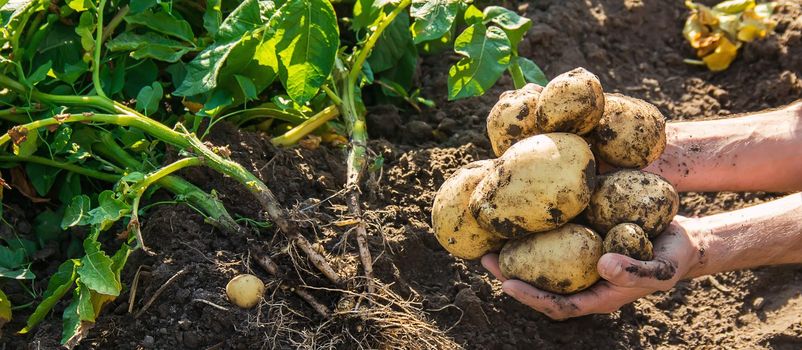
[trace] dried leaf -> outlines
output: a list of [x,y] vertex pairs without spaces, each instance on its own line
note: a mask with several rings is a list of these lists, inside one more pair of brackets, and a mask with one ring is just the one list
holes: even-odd
[[707,66],[712,71],[721,71],[726,69],[735,58],[737,54],[738,46],[730,41],[726,37],[722,37],[717,47],[714,52],[704,57],[703,60]]
[[16,167],[11,169],[11,181],[12,187],[17,189],[22,195],[30,199],[34,203],[44,203],[49,202],[49,199],[37,196],[36,192],[32,185],[27,177],[25,170],[21,167]]

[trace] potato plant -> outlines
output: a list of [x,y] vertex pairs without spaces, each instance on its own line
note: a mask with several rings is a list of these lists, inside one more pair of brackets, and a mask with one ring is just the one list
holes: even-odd
[[[275,146],[291,146],[306,138],[348,143],[347,205],[356,218],[361,216],[358,184],[368,162],[365,100],[399,103],[419,110],[432,102],[422,97],[413,80],[420,54],[436,54],[451,46],[461,59],[449,70],[447,96],[451,100],[484,94],[506,71],[519,89],[529,82],[545,84],[545,77],[535,63],[518,55],[518,45],[532,21],[498,5],[480,9],[464,0],[430,2],[419,0],[332,2],[324,0],[231,1],[97,0],[46,1],[42,0],[0,0],[0,88],[0,119],[6,131],[0,138],[0,165],[14,180],[9,182],[34,204],[47,201],[53,204],[36,216],[32,235],[19,234],[0,243],[0,279],[48,282],[44,293],[25,300],[9,300],[0,288],[0,326],[12,318],[12,303],[34,308],[21,333],[28,333],[48,315],[62,298],[72,298],[65,311],[62,343],[71,348],[83,339],[105,306],[124,290],[120,274],[131,251],[148,249],[139,229],[144,216],[156,203],[149,203],[154,191],[165,190],[175,195],[171,203],[185,203],[222,231],[234,234],[275,225],[333,285],[343,285],[342,278],[304,236],[262,181],[229,158],[225,147],[210,146],[204,141],[217,122],[227,121],[244,128],[266,132]],[[204,165],[237,181],[259,201],[266,215],[259,218],[233,218],[214,194],[180,177],[178,170]],[[60,246],[59,256],[70,256],[52,276],[34,276],[31,257],[48,244]],[[360,221],[356,230],[364,272],[370,282],[372,262],[365,238],[367,228]],[[178,152],[177,160],[165,165],[168,146]],[[111,236],[122,231],[122,242]]]
[[[438,191],[432,216],[434,230],[439,242],[455,256],[470,259],[499,250],[500,240],[505,241],[499,253],[499,266],[505,278],[518,278],[551,293],[570,294],[588,288],[599,280],[596,264],[603,253],[619,253],[642,261],[654,258],[651,241],[666,229],[677,213],[679,198],[673,186],[660,176],[639,170],[660,157],[666,146],[665,119],[658,109],[647,102],[618,94],[605,94],[597,77],[583,68],[577,68],[556,77],[543,87],[529,85],[516,91],[504,92],[488,116],[488,134],[498,159],[475,162],[457,171]],[[620,169],[608,174],[597,174],[597,158]],[[470,242],[470,255],[458,250],[460,240]],[[482,171],[475,171],[477,164],[484,164]],[[466,197],[471,198],[466,205],[461,201]],[[466,211],[473,215],[465,219]],[[473,174],[468,182],[465,176]]]

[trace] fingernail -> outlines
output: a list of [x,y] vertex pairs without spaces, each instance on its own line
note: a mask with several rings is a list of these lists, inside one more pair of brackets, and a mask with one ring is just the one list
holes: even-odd
[[608,257],[602,265],[601,275],[606,278],[611,278],[616,276],[622,271],[621,265],[617,263],[614,259],[609,259]]

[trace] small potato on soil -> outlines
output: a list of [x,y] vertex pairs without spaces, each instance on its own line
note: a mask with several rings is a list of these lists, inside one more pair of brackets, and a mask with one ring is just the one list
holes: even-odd
[[598,234],[586,227],[574,224],[567,224],[557,229],[508,241],[502,249],[499,258],[499,266],[504,277],[519,279],[529,283],[536,287],[553,293],[566,294],[577,292],[587,288],[600,279],[597,269],[598,260],[603,254],[602,239]]
[[230,280],[226,287],[226,293],[230,301],[241,308],[252,308],[258,304],[265,290],[265,284],[257,277],[250,274],[243,274],[237,276]]
[[625,255],[638,260],[645,261],[653,260],[653,247],[646,234],[638,225],[630,223],[623,223],[613,227],[607,234],[603,243],[605,253],[613,253]]
[[513,144],[527,137],[537,134],[535,112],[540,94],[539,88],[534,84],[529,83],[519,90],[512,90],[502,93],[499,100],[492,108],[487,118],[487,131],[494,152],[496,156],[500,156]]
[[565,132],[583,135],[588,133],[595,128],[603,114],[605,106],[605,97],[598,77],[583,68],[577,68],[557,76],[547,84],[541,93],[538,101],[536,113],[537,121],[537,128],[542,132]]
[[501,158],[497,159],[495,167],[477,186],[470,198],[469,209],[481,226],[501,238],[513,238],[536,232],[552,230],[564,224],[582,212],[589,200],[595,183],[595,162],[587,142],[579,136],[566,133],[552,133],[538,135],[522,140],[509,148]]
[[658,158],[663,152],[666,146],[665,119],[661,113],[654,105],[642,100],[618,94],[606,94],[604,114],[596,127],[591,134],[591,141],[595,152],[604,161],[614,166],[624,168],[643,168]]
[[450,254],[463,259],[476,259],[489,252],[497,250],[501,247],[504,241],[481,227],[472,215],[468,211],[468,203],[471,195],[477,185],[493,168],[493,160],[484,160],[471,163],[459,169],[442,184],[435,197],[432,212],[432,226],[437,240]]
[[607,232],[615,226],[622,223],[634,223],[641,227],[647,234],[650,239],[655,238],[666,229],[677,213],[679,204],[679,197],[673,186],[661,176],[637,170],[622,170],[600,177],[585,213],[587,219],[595,230],[602,232]]

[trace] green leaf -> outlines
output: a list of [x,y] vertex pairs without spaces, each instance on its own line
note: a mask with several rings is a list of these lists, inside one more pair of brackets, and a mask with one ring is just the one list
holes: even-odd
[[370,66],[374,73],[378,73],[392,68],[404,55],[409,47],[408,43],[413,42],[411,34],[409,30],[409,17],[404,11],[395,18],[395,19],[384,31],[378,40],[368,59]]
[[61,228],[66,229],[73,226],[81,226],[89,223],[90,199],[87,195],[80,195],[72,198],[71,203],[66,207],[64,215],[61,222]]
[[72,133],[72,128],[67,124],[62,124],[56,132],[53,142],[50,144],[53,150],[57,154],[61,154],[67,151],[69,146]]
[[95,320],[95,311],[92,302],[92,294],[90,288],[83,283],[82,278],[77,280],[77,285],[76,290],[80,291],[79,292],[77,309],[76,310],[80,320],[94,322]]
[[149,58],[167,62],[177,62],[185,54],[195,49],[194,47],[173,39],[151,32],[147,32],[143,34],[138,34],[131,32],[124,32],[107,43],[107,47],[113,52],[122,51],[130,51],[130,56],[135,59],[139,60]]
[[[76,174],[77,173],[68,172],[65,176],[61,186],[59,188],[59,192],[58,197],[60,202],[66,204],[71,202],[72,198],[78,196],[82,193],[81,186],[80,175]],[[63,213],[62,215],[62,221],[63,219]]]
[[448,82],[449,100],[481,95],[495,83],[510,63],[511,54],[510,43],[502,29],[494,26],[488,28],[479,22],[472,25],[459,35],[455,41],[455,51],[465,57],[450,68]]
[[522,57],[517,58],[525,78],[528,82],[537,84],[541,86],[547,85],[549,81],[545,74],[537,64],[530,60],[526,58]]
[[54,168],[36,163],[26,163],[25,168],[31,183],[38,194],[41,196],[47,195],[55,182],[61,169]]
[[24,251],[26,258],[32,257],[39,249],[36,243],[28,239],[22,238],[16,235],[12,237],[6,237],[2,238],[7,242],[9,248],[13,250],[21,249]]
[[140,111],[147,116],[148,116],[154,113],[158,110],[160,102],[163,96],[163,90],[161,84],[158,82],[153,82],[151,86],[146,86],[141,89],[137,96],[136,106],[136,110]]
[[505,31],[514,55],[517,55],[517,47],[523,36],[532,26],[532,22],[529,18],[523,17],[512,11],[500,6],[487,6],[484,11],[484,22],[486,25],[492,22],[500,27]]
[[417,44],[431,40],[439,39],[450,30],[460,9],[460,0],[412,0],[410,12],[415,21],[411,29],[413,33],[414,41]]
[[221,24],[222,20],[221,4],[221,0],[206,0],[206,9],[203,16],[203,26],[210,36],[214,37],[216,34]]
[[257,93],[256,88],[251,79],[247,77],[241,75],[235,74],[234,76],[242,91],[247,101],[255,100],[257,97]]
[[52,71],[54,76],[58,79],[68,84],[73,84],[88,71],[88,67],[87,63],[83,61],[83,48],[81,44],[81,39],[75,32],[74,28],[65,25],[56,21],[53,25],[53,29],[48,32],[46,37],[41,41],[36,49],[36,53],[33,57],[32,66],[37,67],[45,64],[49,61],[52,62]]
[[89,237],[84,240],[83,246],[86,254],[81,260],[81,264],[76,271],[81,281],[90,289],[102,294],[114,296],[118,296],[121,290],[120,282],[116,279],[114,271],[111,269],[113,262],[101,249],[100,244],[93,237]]
[[83,12],[80,17],[78,26],[75,29],[75,33],[80,36],[81,45],[85,51],[90,52],[94,49],[94,43],[95,45],[94,36],[95,27],[94,16],[89,12]]
[[464,20],[468,25],[480,22],[482,22],[484,18],[483,12],[473,5],[468,6],[468,7],[463,15]]
[[73,297],[71,302],[65,309],[62,316],[63,322],[61,343],[64,344],[78,336],[81,324],[80,318],[78,314],[78,307],[80,288],[76,287],[73,291]]
[[143,86],[149,86],[158,79],[159,70],[158,66],[150,58],[135,64],[130,69],[126,71],[123,89],[123,94],[128,97],[135,98]]
[[7,323],[11,320],[12,316],[11,304],[10,301],[4,292],[0,289],[0,329]]
[[49,279],[47,288],[43,295],[43,299],[37,306],[33,313],[28,318],[26,322],[26,326],[17,333],[26,334],[42,321],[52,309],[72,287],[77,276],[76,271],[78,261],[74,259],[70,259],[61,264],[56,272]]
[[130,13],[135,14],[140,13],[146,10],[151,8],[159,3],[160,0],[135,0],[130,2]]
[[44,80],[47,76],[47,74],[50,70],[52,66],[52,61],[47,61],[47,62],[37,67],[35,71],[30,74],[27,78],[27,82],[32,86]]
[[179,96],[192,96],[207,92],[213,89],[217,84],[217,78],[220,70],[231,51],[240,41],[233,41],[219,45],[211,45],[198,54],[186,67],[186,75],[181,85],[174,91],[174,95]]
[[334,10],[331,4],[325,0],[290,0],[278,10],[277,14],[272,18],[276,19],[274,37],[277,41],[276,48],[280,64],[279,75],[287,92],[292,99],[301,104],[311,100],[316,94],[331,72],[339,44],[339,31]]
[[68,7],[78,12],[82,12],[95,7],[94,6],[92,2],[93,1],[87,0],[68,0],[67,3]]
[[193,42],[194,36],[191,26],[187,21],[177,18],[165,11],[154,12],[149,9],[140,13],[127,15],[124,18],[127,23],[142,25],[154,31],[189,42]]
[[19,144],[14,143],[12,148],[15,155],[27,157],[35,153],[38,147],[39,135],[37,130],[29,130],[24,140]]
[[7,269],[15,269],[23,265],[25,261],[25,249],[12,249],[4,245],[0,245],[0,267]]
[[35,278],[35,275],[28,268],[12,269],[7,269],[0,266],[0,278],[6,278],[20,280],[31,280]]
[[230,41],[238,39],[246,33],[263,25],[265,21],[262,17],[258,1],[254,0],[245,0],[236,8],[231,12],[221,24],[215,36],[215,41]]
[[[412,86],[418,63],[418,53],[416,45],[411,40],[406,43],[406,45],[403,56],[397,61],[393,67],[385,71],[380,74],[380,80],[387,82],[392,82],[402,87],[405,91],[410,89]],[[389,90],[383,87],[381,88],[385,93]]]
[[59,211],[55,212],[47,208],[36,216],[33,221],[33,231],[38,240],[39,246],[45,247],[46,242],[55,241],[60,237],[63,232],[60,226],[63,217],[63,213],[61,209]]
[[186,64],[182,62],[178,62],[170,65],[164,70],[170,75],[173,86],[176,87],[180,86],[181,82],[185,79],[186,75]]
[[351,24],[351,29],[355,31],[359,31],[375,23],[381,14],[384,6],[393,2],[392,0],[354,0],[353,17]]
[[112,191],[107,190],[100,193],[98,197],[99,206],[91,210],[90,210],[88,214],[90,218],[88,224],[95,225],[102,231],[107,229],[115,222],[121,218],[126,214],[130,212],[130,206],[121,199]]

